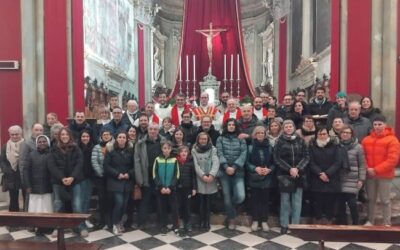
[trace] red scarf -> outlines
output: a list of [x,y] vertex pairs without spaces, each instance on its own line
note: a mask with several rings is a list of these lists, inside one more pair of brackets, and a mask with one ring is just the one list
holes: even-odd
[[[265,120],[268,116],[268,110],[264,107],[262,107],[263,120]],[[255,109],[253,106],[253,114]]]
[[[224,114],[223,119],[223,125],[230,117],[230,112],[228,111],[227,110]],[[234,119],[239,120],[241,116],[241,112],[240,108],[236,108],[236,118]]]

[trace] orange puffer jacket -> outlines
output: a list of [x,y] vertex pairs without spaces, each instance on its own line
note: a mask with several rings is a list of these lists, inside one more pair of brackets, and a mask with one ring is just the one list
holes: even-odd
[[373,132],[362,141],[362,145],[364,149],[366,157],[367,163],[368,168],[374,168],[376,173],[376,178],[393,179],[395,172],[394,170],[399,160],[400,154],[400,144],[393,131],[391,128],[387,127],[382,134],[376,134],[374,130]]

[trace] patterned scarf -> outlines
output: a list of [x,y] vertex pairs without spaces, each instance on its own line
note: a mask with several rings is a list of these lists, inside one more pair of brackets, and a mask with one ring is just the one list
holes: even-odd
[[19,159],[21,146],[24,141],[23,137],[21,140],[17,142],[13,142],[10,140],[8,140],[6,147],[6,157],[8,161],[9,161],[12,168],[15,172],[17,170],[18,162]]

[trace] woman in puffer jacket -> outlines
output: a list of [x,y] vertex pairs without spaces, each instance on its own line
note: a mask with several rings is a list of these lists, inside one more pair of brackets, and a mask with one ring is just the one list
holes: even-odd
[[236,214],[236,210],[235,206],[243,202],[245,198],[244,177],[244,166],[247,156],[247,145],[245,139],[239,139],[238,136],[240,132],[237,121],[231,117],[224,124],[222,135],[217,140],[216,145],[218,152],[218,156],[220,160],[220,173],[221,171],[220,181],[222,188],[224,197],[224,201],[227,217],[228,228],[233,231],[236,227],[235,220]]
[[366,179],[366,167],[364,151],[362,147],[358,142],[358,139],[355,137],[353,128],[348,125],[344,125],[339,133],[340,141],[340,147],[344,149],[347,153],[348,167],[341,170],[341,193],[339,197],[339,202],[337,218],[337,224],[347,225],[346,202],[349,207],[353,225],[358,225],[359,221],[359,215],[357,207],[357,195]]
[[283,129],[283,133],[279,138],[275,145],[274,152],[274,161],[278,168],[277,176],[278,174],[279,187],[281,194],[280,216],[281,232],[282,234],[286,234],[288,230],[289,218],[289,210],[291,214],[292,224],[299,224],[302,206],[302,197],[303,189],[306,184],[306,176],[309,159],[309,152],[304,140],[295,133],[295,126],[292,120],[285,120],[282,125]]

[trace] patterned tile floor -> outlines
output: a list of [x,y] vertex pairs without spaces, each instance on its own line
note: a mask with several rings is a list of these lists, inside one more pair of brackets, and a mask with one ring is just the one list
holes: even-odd
[[[229,230],[220,225],[212,225],[211,230],[207,232],[195,230],[191,233],[190,237],[182,238],[170,232],[166,235],[160,235],[157,227],[141,230],[130,228],[122,236],[114,236],[109,230],[98,230],[90,232],[89,237],[84,239],[71,233],[67,232],[65,236],[67,242],[94,242],[102,245],[102,249],[122,250],[145,249],[143,250],[156,249],[164,250],[175,249],[225,249],[233,250],[248,249],[266,249],[270,250],[287,249],[312,250],[320,248],[316,242],[306,242],[290,234],[284,235],[279,234],[279,228],[272,228],[270,232],[266,233],[262,232],[251,232],[248,227],[239,227],[235,230]],[[400,244],[384,244],[362,243],[332,242],[326,242],[326,249],[355,250],[400,250]],[[44,236],[38,236],[26,230],[13,230],[9,231],[6,227],[0,227],[0,240],[11,240],[56,241],[48,235]]]

